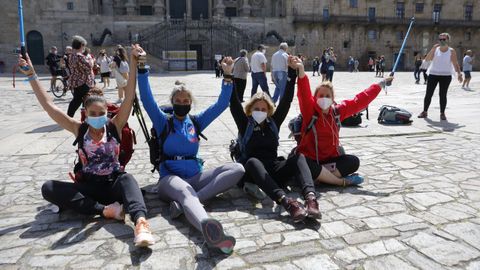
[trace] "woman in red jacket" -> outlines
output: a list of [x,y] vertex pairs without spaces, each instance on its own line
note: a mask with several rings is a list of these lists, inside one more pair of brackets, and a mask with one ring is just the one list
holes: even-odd
[[[296,60],[296,65],[299,71],[298,82],[298,89],[297,94],[301,111],[303,118],[302,129],[302,140],[298,146],[297,151],[305,156],[313,177],[317,181],[335,185],[357,185],[363,183],[363,177],[355,173],[359,167],[359,160],[356,156],[344,154],[339,143],[339,130],[337,122],[345,119],[359,112],[368,106],[377,96],[386,83],[392,81],[394,77],[389,77],[377,84],[374,84],[365,90],[357,94],[354,99],[349,100],[345,100],[340,103],[334,102],[334,92],[332,83],[327,81],[322,83],[316,88],[313,97],[311,90],[309,80],[305,73],[303,64],[300,60]],[[311,129],[306,130],[313,117],[317,117],[315,124]]]

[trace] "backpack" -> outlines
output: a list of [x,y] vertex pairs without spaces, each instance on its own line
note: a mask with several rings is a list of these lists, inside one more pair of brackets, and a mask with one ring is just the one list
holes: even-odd
[[[288,138],[294,137],[295,141],[297,142],[297,146],[299,145],[302,139],[302,130],[301,129],[303,121],[303,117],[300,113],[298,116],[290,120],[288,126],[291,132]],[[303,134],[306,135],[311,129],[314,133],[315,141],[315,147],[317,157],[318,155],[318,143],[316,129],[312,127],[314,127],[319,117],[316,111],[315,112],[306,128],[305,132]],[[343,122],[340,121],[340,115],[337,110],[335,106],[332,106],[335,122],[339,132]],[[341,155],[345,154],[344,148],[339,144],[338,150]],[[297,147],[295,147],[291,151],[290,155],[296,153]],[[317,160],[318,162],[318,157]]]
[[[231,160],[235,162],[242,163],[246,162],[247,158],[246,153],[246,146],[251,138],[255,127],[255,122],[252,117],[249,117],[247,126],[245,132],[243,136],[239,133],[237,139],[231,140],[229,148]],[[267,118],[267,122],[269,127],[272,131],[277,139],[279,139],[279,130],[275,123],[271,118]]]
[[[353,115],[345,119],[341,122],[341,125],[344,126],[351,127],[360,125],[362,122],[362,117],[363,113],[359,112],[359,113]],[[366,117],[368,121],[369,119],[369,115],[368,106],[365,110],[366,112]]]
[[409,112],[403,109],[393,106],[388,105],[384,105],[379,109],[380,111],[379,115],[377,120],[379,124],[409,124],[413,122],[411,119],[412,114]]
[[[120,147],[119,160],[122,170],[123,170],[130,160],[133,154],[134,150],[133,146],[137,143],[135,133],[129,126],[127,122],[122,129],[122,133],[121,140],[115,125],[111,120],[119,111],[119,106],[112,104],[107,104],[107,116],[109,119],[106,130],[107,134],[107,140],[109,141],[112,137],[116,139],[120,143]],[[84,136],[88,130],[88,124],[84,122],[86,117],[86,113],[84,109],[81,110],[81,119],[82,123],[79,129],[78,135],[73,143],[75,147],[78,143],[77,154],[80,150],[83,151]],[[83,165],[79,160],[75,165],[73,174],[69,174],[73,181],[77,182],[81,181],[81,173]]]
[[[160,108],[163,112],[167,114],[167,124],[159,135],[153,126],[150,130],[150,137],[146,139],[149,146],[150,158],[150,162],[153,166],[152,173],[156,170],[158,170],[160,164],[166,160],[169,160],[169,158],[163,154],[163,147],[166,140],[169,134],[175,132],[173,120],[174,120],[173,111],[173,107],[169,105],[160,106]],[[200,132],[200,127],[197,118],[193,115],[189,115],[190,118],[194,126],[197,138],[200,142],[200,138],[203,138],[204,140],[208,140],[204,134]],[[198,159],[195,157],[184,157],[184,159]]]

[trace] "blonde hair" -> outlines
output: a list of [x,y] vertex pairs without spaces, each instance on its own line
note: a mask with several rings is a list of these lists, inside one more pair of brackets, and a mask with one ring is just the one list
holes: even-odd
[[449,33],[445,32],[443,33],[442,33],[438,36],[447,36],[449,42],[450,40],[451,42],[451,37]]
[[315,90],[314,97],[316,97],[318,92],[322,86],[323,87],[327,88],[330,90],[332,97],[333,100],[334,96],[334,92],[333,83],[329,81],[325,81],[323,82],[318,86],[317,86]]
[[175,83],[175,85],[170,95],[170,101],[173,106],[174,97],[178,94],[178,93],[183,92],[187,93],[191,101],[192,104],[194,100],[192,92],[186,88],[185,83],[182,82],[178,80],[176,80]]
[[275,108],[274,110],[274,105],[269,95],[262,91],[260,91],[253,95],[250,100],[246,103],[245,108],[245,113],[248,117],[252,115],[252,109],[253,105],[259,101],[265,101],[265,104],[266,102],[268,108],[267,115],[269,117],[273,115]]

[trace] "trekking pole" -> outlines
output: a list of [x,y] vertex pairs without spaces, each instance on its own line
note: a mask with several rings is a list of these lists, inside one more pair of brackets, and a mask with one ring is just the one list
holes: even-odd
[[[414,23],[415,19],[416,18],[412,17],[410,23],[410,24],[404,39],[399,52],[396,59],[392,70],[390,74],[388,75],[391,77],[393,77],[399,63],[400,59],[401,56],[405,46],[411,29]],[[389,86],[391,85],[391,81],[386,83],[386,86]],[[387,93],[386,88],[386,87],[385,86],[385,90]]]
[[[22,0],[18,0],[18,9],[19,25],[20,45],[20,51],[22,58],[26,60],[26,52],[24,34],[24,30],[23,9]],[[15,73],[17,69],[17,65],[15,65],[13,69],[13,80],[12,84],[15,89]],[[24,66],[20,68],[26,71],[30,70],[29,66]]]
[[138,101],[137,95],[135,95],[133,106],[132,116],[134,114],[136,115],[143,133],[145,137],[147,142],[150,141],[150,138],[145,120],[143,116],[143,114]]

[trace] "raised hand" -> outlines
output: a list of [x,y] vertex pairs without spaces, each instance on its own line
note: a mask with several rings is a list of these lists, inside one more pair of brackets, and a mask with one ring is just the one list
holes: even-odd
[[31,75],[35,74],[35,71],[32,64],[30,59],[28,53],[26,53],[26,60],[22,58],[21,54],[19,54],[18,59],[18,64],[20,72],[27,76],[31,76]]
[[141,48],[139,44],[132,44],[131,47],[132,47],[131,52],[131,54],[137,58],[140,56],[142,56],[146,55],[146,52],[142,49],[144,48]]
[[224,74],[229,75],[231,75],[233,71],[233,67],[234,63],[233,59],[230,57],[225,57],[221,63]]

